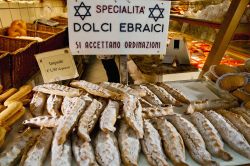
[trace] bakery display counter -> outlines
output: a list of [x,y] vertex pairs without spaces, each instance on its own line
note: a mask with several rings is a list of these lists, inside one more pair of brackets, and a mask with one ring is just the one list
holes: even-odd
[[[200,69],[203,67],[207,57],[210,52],[212,45],[205,41],[197,41],[193,40],[193,41],[188,42],[188,46],[190,53],[190,58],[191,64],[195,66]],[[225,54],[220,63],[221,64],[223,64],[231,66],[238,66],[244,64],[245,60],[249,57],[249,55],[242,53],[238,51],[237,52],[230,47]]]
[[[197,68],[201,69],[203,66],[209,53],[210,53],[213,43],[213,42],[206,40],[202,40],[190,35],[184,34],[186,33],[174,32],[170,32],[169,35],[170,38],[177,38],[182,37],[183,39],[184,37],[187,42],[187,46],[189,50],[190,56],[190,60],[191,64]],[[220,63],[232,66],[238,66],[244,64],[245,60],[249,58],[249,40],[232,40],[225,54]]]
[[[216,111],[204,111],[204,110],[225,108],[227,113],[233,113],[231,109],[239,106],[238,102],[230,93],[223,91],[211,82],[201,80],[170,82],[124,86],[123,84],[103,82],[99,84],[95,84],[81,80],[74,80],[67,86],[56,84],[46,84],[33,87],[33,96],[28,97],[31,101],[19,118],[14,121],[7,118],[9,110],[4,108],[0,114],[1,124],[0,130],[1,148],[0,161],[1,165],[17,164],[21,162],[25,164],[32,163],[38,165],[56,165],[61,162],[70,165],[77,165],[87,162],[94,164],[114,164],[119,165],[131,163],[146,166],[161,162],[172,166],[179,162],[194,166],[210,162],[222,165],[241,165],[250,163],[250,146],[245,139],[250,140],[243,131],[241,125],[237,126],[240,130],[235,130],[229,122],[225,121],[224,113]],[[12,97],[5,98],[0,102],[9,108],[18,113],[21,105],[25,104],[23,98],[32,91],[30,87],[26,85],[14,92]],[[216,150],[212,153],[206,146],[208,141],[214,141],[215,136],[219,146],[213,146],[209,148],[220,148],[226,156],[215,157]],[[195,122],[199,118],[205,119],[209,132],[201,132],[202,124]],[[231,139],[229,130],[237,136],[241,143]],[[232,119],[232,123],[241,122],[242,118]],[[217,123],[210,118],[212,116],[221,123]],[[192,147],[190,140],[200,149]],[[226,134],[229,134],[228,139],[224,139]],[[11,122],[15,125],[5,126]],[[168,150],[176,147],[176,151]],[[195,156],[203,156],[202,159]],[[224,131],[222,127],[228,128]],[[175,139],[168,137],[172,135]],[[244,143],[244,148],[240,146]],[[203,114],[197,113],[203,111]]]
[[190,72],[197,71],[197,70],[198,69],[191,65],[180,64],[176,64],[176,66],[175,66],[172,64],[168,64],[162,63],[162,61],[160,58],[160,56],[153,56],[155,55],[149,56],[142,56],[140,55],[136,56],[134,55],[130,57],[138,67],[140,71],[144,74],[152,75],[150,74],[162,75],[176,73]]

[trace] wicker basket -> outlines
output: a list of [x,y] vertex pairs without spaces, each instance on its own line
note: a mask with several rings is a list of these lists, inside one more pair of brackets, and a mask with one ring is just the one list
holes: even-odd
[[[0,36],[0,51],[5,51],[9,52],[9,64],[8,61],[8,56],[5,55],[3,58],[1,58],[2,63],[4,63],[3,66],[9,68],[11,77],[11,84],[4,86],[8,87],[12,86],[17,87],[21,85],[27,81],[30,77],[38,71],[38,67],[34,54],[36,53],[37,47],[37,42],[35,41],[21,39],[17,39],[8,37]],[[5,77],[2,79],[8,81],[8,76]]]
[[65,31],[65,29],[61,28],[53,27],[44,25],[37,23],[39,24],[35,24],[27,23],[26,26],[27,24],[27,29],[30,30],[45,32],[55,33],[59,33],[63,31]]
[[27,28],[28,30],[32,30],[34,31],[36,30],[40,32],[50,33],[54,33],[56,35],[54,36],[55,44],[54,42],[55,49],[58,49],[66,47],[69,45],[68,42],[68,33],[67,28],[60,28],[48,26],[40,24],[34,25],[36,24],[33,24],[27,23]]
[[68,18],[63,17],[59,16],[57,16],[52,18],[51,19],[51,20],[59,22],[59,26],[68,26]]
[[10,56],[8,52],[0,51],[0,82],[3,86],[4,90],[5,89],[9,88],[12,84],[11,75],[11,63]]
[[[37,52],[35,53],[40,53],[49,51],[57,49],[64,48],[67,44],[67,39],[65,30],[60,32],[60,33],[49,32],[45,32],[30,30],[28,28],[27,32],[27,36],[34,37],[39,37],[43,39],[43,41],[37,43]],[[3,28],[1,29],[0,30],[0,35],[7,36],[7,28]]]

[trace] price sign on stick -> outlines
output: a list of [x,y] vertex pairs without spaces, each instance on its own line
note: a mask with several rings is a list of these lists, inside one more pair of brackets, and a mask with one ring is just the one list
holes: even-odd
[[69,49],[60,49],[54,51],[38,54],[36,55],[36,59],[38,63],[44,82],[47,83],[53,82],[70,79],[78,77],[79,75],[77,71],[75,63],[73,59],[73,56],[70,54]]
[[167,34],[169,25],[170,7],[171,6],[170,1],[148,0],[68,0],[68,12],[69,44],[73,55],[77,55],[108,54],[165,54],[166,48]]

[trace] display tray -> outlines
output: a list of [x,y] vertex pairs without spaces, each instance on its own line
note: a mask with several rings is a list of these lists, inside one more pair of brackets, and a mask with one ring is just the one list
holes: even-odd
[[198,71],[198,69],[191,65],[182,65],[178,64],[177,66],[173,66],[172,64],[168,64],[162,63],[162,60],[157,56],[151,55],[153,56],[145,56],[137,55],[139,56],[131,55],[131,58],[142,73],[145,74],[151,75],[152,74],[161,75],[174,73],[178,73],[189,72]]
[[[187,81],[183,81],[167,82],[170,84],[174,87],[177,88],[183,92],[190,100],[194,101],[199,99],[205,99],[212,100],[221,98],[234,99],[229,93],[222,91],[219,89],[213,84],[204,80],[189,80]],[[211,158],[216,161],[222,166],[230,166],[243,165],[250,164],[250,160],[242,156],[233,150],[226,144],[224,146],[225,150],[231,154],[234,160],[230,161],[224,161],[220,159],[213,157]],[[8,134],[5,140],[6,140],[4,146],[1,150],[9,146],[14,141],[16,134],[17,136],[18,131],[23,131],[24,128],[23,128],[21,124],[23,120],[28,118],[32,116],[28,113],[28,110],[24,117],[21,118],[13,127],[13,128]],[[144,154],[142,152],[139,157],[139,161],[138,165],[141,166],[149,166]],[[186,162],[191,166],[199,166],[190,156],[186,148]],[[174,111],[180,113],[181,113],[185,110],[187,106],[185,105],[182,107],[174,107]],[[49,166],[50,164],[51,154],[49,154],[44,165],[45,166]],[[72,165],[72,166],[76,166],[76,164],[73,158]],[[173,164],[168,159],[169,165],[173,166]]]

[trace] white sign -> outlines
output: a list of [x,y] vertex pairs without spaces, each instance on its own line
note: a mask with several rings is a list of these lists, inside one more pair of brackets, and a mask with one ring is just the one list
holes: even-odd
[[52,51],[39,54],[36,55],[36,59],[38,63],[39,67],[41,71],[42,76],[45,83],[55,82],[58,81],[65,80],[78,77],[79,75],[72,55],[70,54],[69,49],[61,49],[53,51]]
[[73,55],[108,54],[108,55],[115,54],[165,54],[170,12],[170,1],[148,0],[68,0],[68,16],[69,38],[70,48]]

